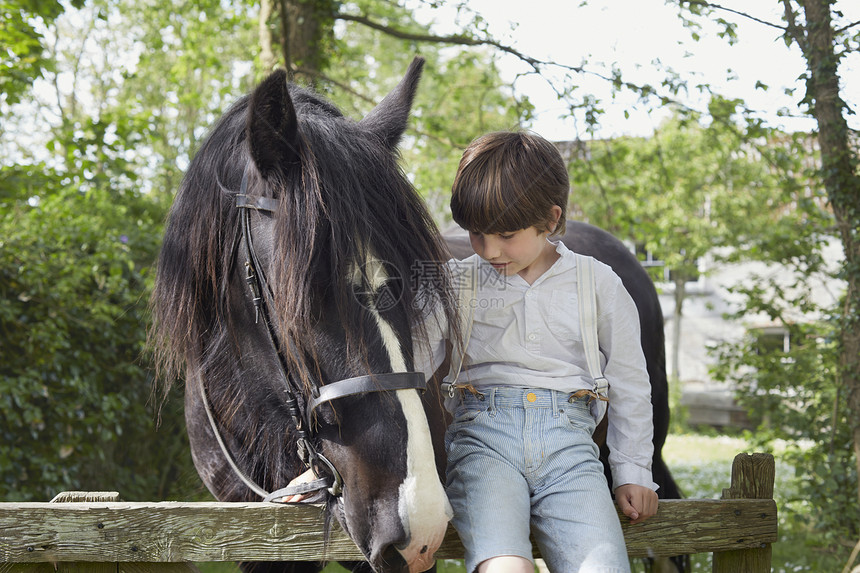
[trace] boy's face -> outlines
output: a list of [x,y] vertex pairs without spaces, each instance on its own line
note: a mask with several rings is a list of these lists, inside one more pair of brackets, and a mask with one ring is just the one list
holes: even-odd
[[495,270],[507,276],[518,274],[530,283],[550,268],[557,257],[555,247],[547,241],[548,231],[542,231],[535,227],[530,227],[508,233],[488,234],[469,232],[471,245],[478,255],[492,265]]

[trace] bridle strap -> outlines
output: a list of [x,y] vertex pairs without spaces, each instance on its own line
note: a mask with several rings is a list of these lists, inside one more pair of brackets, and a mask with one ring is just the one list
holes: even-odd
[[229,465],[234,472],[245,484],[250,489],[260,496],[265,498],[269,493],[249,477],[239,468],[229,450],[224,442],[219,430],[206,393],[202,378],[201,377],[198,382],[201,398],[209,423],[218,444]]
[[308,402],[307,407],[309,417],[319,405],[336,399],[359,394],[384,391],[407,389],[413,389],[426,390],[426,380],[423,372],[397,372],[384,374],[369,374],[342,380],[319,387],[319,395]]
[[245,195],[244,192],[236,196],[236,208],[246,208],[261,211],[265,211],[273,213],[277,211],[279,203],[277,199],[262,197],[254,197]]

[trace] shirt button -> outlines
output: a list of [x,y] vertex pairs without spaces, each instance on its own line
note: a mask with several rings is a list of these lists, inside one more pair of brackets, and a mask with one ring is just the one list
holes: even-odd
[[535,333],[531,333],[528,335],[528,339],[531,341],[533,341],[536,339],[536,335]]

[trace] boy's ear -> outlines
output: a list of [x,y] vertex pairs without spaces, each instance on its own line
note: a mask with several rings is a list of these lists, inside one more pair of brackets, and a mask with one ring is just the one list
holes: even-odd
[[555,232],[560,220],[562,213],[561,207],[557,205],[553,205],[551,209],[550,218],[551,225],[550,226],[550,233]]

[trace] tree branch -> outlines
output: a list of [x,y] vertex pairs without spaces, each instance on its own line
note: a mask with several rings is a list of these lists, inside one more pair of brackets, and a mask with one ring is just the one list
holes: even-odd
[[337,13],[334,18],[346,21],[352,21],[397,38],[417,42],[440,43],[456,45],[475,46],[485,45],[495,47],[501,51],[515,56],[533,67],[537,72],[542,66],[550,64],[526,55],[511,47],[491,39],[481,39],[461,34],[442,36],[430,34],[412,33],[378,23],[365,16],[342,13]]
[[[646,96],[652,96],[657,95],[651,86],[641,86],[628,82],[579,66],[574,66],[551,61],[542,60],[529,56],[510,46],[489,38],[483,39],[460,34],[444,36],[409,32],[376,22],[365,16],[343,13],[337,13],[335,19],[355,22],[396,38],[410,41],[421,42],[440,43],[467,46],[491,46],[504,53],[510,54],[531,66],[532,71],[518,74],[517,77],[533,74],[542,75],[545,68],[554,67],[570,73],[591,75]],[[547,80],[561,100],[566,94],[559,90]],[[659,97],[663,103],[677,103],[666,97]]]
[[[560,69],[567,74],[579,74],[590,75],[611,83],[618,89],[626,89],[638,94],[641,99],[657,98],[664,105],[676,105],[680,110],[697,111],[669,95],[662,95],[651,85],[640,85],[622,80],[620,75],[616,74],[609,75],[580,66],[573,66],[551,61],[545,61],[529,56],[510,46],[489,38],[482,39],[463,34],[458,34],[443,36],[431,34],[410,32],[377,22],[366,16],[338,12],[333,18],[345,21],[351,21],[402,40],[468,46],[488,46],[493,47],[504,53],[512,55],[530,66],[532,70],[518,73],[514,82],[521,77],[536,74],[542,77],[561,100],[567,100],[571,95],[568,90],[560,89],[551,79],[544,77],[544,71],[548,68]],[[786,28],[763,21],[749,15],[701,0],[689,0],[689,3],[729,11],[781,30],[785,32]],[[362,99],[369,100],[348,87],[318,74],[317,76],[333,83]],[[457,148],[455,143],[448,141],[442,142]],[[297,69],[296,72],[307,74],[306,70]]]
[[375,104],[376,102],[368,96],[355,90],[349,85],[334,79],[316,70],[302,67],[292,66],[291,70],[293,74],[300,74],[312,78],[320,79],[331,84],[348,93],[358,99],[370,104]]
[[837,35],[842,33],[848,30],[853,27],[860,25],[860,21],[856,21],[841,28],[834,30],[834,35]]
[[[296,74],[300,74],[327,82],[350,94],[356,98],[374,106],[377,102],[368,96],[355,90],[346,84],[317,71],[300,67],[294,67],[292,71]],[[466,144],[459,144],[449,139],[445,138],[410,127],[409,130],[419,135],[436,141],[451,148],[460,149],[464,148]]]
[[786,27],[755,17],[750,14],[733,9],[725,7],[721,5],[701,0],[685,0],[682,4],[686,3],[687,4],[705,7],[717,10],[728,12],[764,25],[778,29],[784,32],[786,31]]

